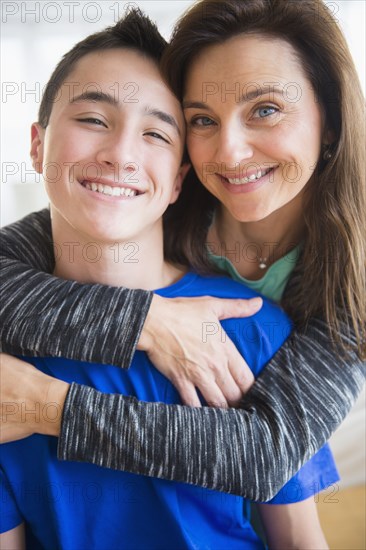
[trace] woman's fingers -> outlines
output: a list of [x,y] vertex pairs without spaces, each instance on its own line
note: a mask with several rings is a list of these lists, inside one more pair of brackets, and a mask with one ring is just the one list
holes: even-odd
[[219,319],[237,318],[248,317],[258,312],[261,308],[263,304],[263,301],[261,297],[257,297],[250,299],[233,299],[211,298],[203,298],[210,301],[213,310]]
[[255,380],[253,373],[247,364],[245,360],[238,352],[234,345],[230,340],[230,344],[232,345],[232,352],[231,359],[229,362],[229,366],[230,372],[235,383],[238,389],[240,394],[235,401],[235,404],[238,404],[243,394],[247,392],[253,384]]
[[174,384],[181,398],[183,404],[193,407],[200,407],[202,406],[196,389],[194,385],[190,381],[183,379],[176,379]]
[[183,403],[199,407],[198,389],[208,404],[222,407],[235,406],[239,402],[242,395],[252,385],[254,378],[248,366],[230,339],[223,331],[219,320],[234,317],[244,317],[252,315],[258,311],[262,304],[262,298],[256,298],[251,300],[223,299],[206,297],[202,298],[186,298],[166,299],[155,295],[139,344],[139,349],[144,349],[157,369],[170,379],[179,392]]

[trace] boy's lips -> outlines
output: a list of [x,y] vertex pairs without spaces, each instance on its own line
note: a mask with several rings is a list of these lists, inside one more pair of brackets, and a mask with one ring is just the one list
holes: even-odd
[[140,190],[134,187],[127,185],[123,185],[119,184],[114,181],[104,179],[92,180],[87,180],[85,179],[78,182],[82,185],[82,186],[91,191],[104,195],[112,197],[126,197],[131,198],[145,193],[145,190]]

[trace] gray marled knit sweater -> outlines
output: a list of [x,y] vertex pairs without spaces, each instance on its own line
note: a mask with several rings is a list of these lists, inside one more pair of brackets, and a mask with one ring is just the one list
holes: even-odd
[[[58,452],[60,459],[86,461],[103,466],[161,478],[185,482],[236,494],[258,501],[270,499],[325,442],[346,416],[364,384],[366,365],[353,351],[345,357],[337,354],[329,342],[325,323],[314,319],[305,334],[294,333],[274,357],[243,400],[240,409],[189,408],[184,406],[141,402],[126,396],[103,394],[94,389],[73,384],[66,399]],[[120,289],[99,285],[86,285],[58,279],[39,270],[51,273],[53,266],[49,212],[45,210],[3,229],[1,262],[2,270],[1,333],[2,350],[12,354],[67,357],[86,361],[119,365],[128,369],[153,295],[147,291]]]

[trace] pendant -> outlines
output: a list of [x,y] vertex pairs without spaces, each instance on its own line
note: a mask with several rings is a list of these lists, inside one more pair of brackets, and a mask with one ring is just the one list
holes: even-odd
[[266,265],[267,258],[259,258],[259,268],[262,269],[262,270],[267,268],[267,263]]

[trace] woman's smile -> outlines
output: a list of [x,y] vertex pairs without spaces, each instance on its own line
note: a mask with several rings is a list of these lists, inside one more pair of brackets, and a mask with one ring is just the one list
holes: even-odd
[[[321,109],[293,46],[284,40],[260,35],[235,36],[222,44],[208,47],[196,58],[188,71],[184,99],[184,111],[187,124],[187,144],[192,163],[202,183],[223,205],[234,218],[243,222],[248,222],[261,220],[278,211],[301,193],[311,178],[317,165],[322,145],[323,123]],[[300,217],[301,201],[298,201]]]
[[253,172],[252,170],[243,171],[241,175],[233,177],[232,173],[218,173],[217,175],[221,180],[225,188],[230,192],[235,194],[246,193],[256,190],[274,180],[273,177],[276,167],[270,168],[266,167]]

